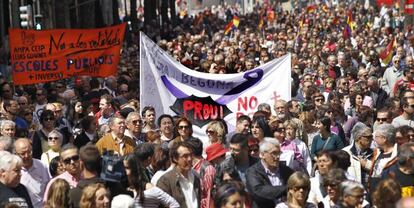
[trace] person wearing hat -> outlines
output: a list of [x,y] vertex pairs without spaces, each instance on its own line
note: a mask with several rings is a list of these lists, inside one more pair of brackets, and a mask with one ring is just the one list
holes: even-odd
[[218,143],[214,143],[212,144],[206,148],[207,161],[208,161],[213,164],[216,165],[220,164],[225,158],[225,156],[228,150],[223,147],[224,146]]

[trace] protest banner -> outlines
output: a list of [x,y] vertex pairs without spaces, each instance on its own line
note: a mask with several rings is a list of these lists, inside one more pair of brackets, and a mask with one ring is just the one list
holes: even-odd
[[12,72],[13,82],[18,85],[22,85],[47,82],[68,78],[73,76],[86,75],[96,77],[105,77],[116,74],[117,68],[120,58],[120,51],[122,47],[125,30],[125,24],[115,26],[96,29],[59,29],[36,31],[38,30],[9,29],[10,39],[10,45]]
[[162,114],[179,115],[185,116],[191,120],[193,124],[194,136],[199,137],[201,139],[205,136],[206,125],[209,121],[217,119],[222,119],[226,121],[230,132],[234,130],[237,117],[244,114],[252,116],[260,103],[269,103],[272,107],[276,99],[290,100],[291,92],[291,56],[290,54],[271,61],[252,70],[241,73],[233,74],[211,74],[198,72],[187,68],[175,60],[148,38],[145,34],[141,33],[140,38],[140,87],[141,91],[140,98],[140,106],[154,106],[158,116]]

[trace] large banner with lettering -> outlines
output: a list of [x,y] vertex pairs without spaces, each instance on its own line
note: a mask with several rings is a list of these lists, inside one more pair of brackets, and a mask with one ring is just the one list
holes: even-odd
[[260,103],[267,103],[273,106],[275,100],[279,99],[290,100],[291,92],[291,58],[290,54],[271,61],[252,70],[241,73],[233,74],[211,74],[198,72],[185,67],[170,56],[141,32],[140,41],[141,45],[140,52],[140,97],[141,107],[148,106],[153,106],[158,116],[162,114],[181,115],[185,116],[193,122],[193,129],[196,137],[202,138],[206,138],[205,130],[208,122],[215,119],[222,119],[226,121],[230,132],[234,130],[237,117],[244,114],[252,116]]
[[122,47],[125,30],[125,23],[117,26],[95,29],[60,29],[36,31],[37,30],[9,29],[10,39],[10,47],[12,66],[12,76],[15,84],[22,85],[53,81],[80,75],[87,75],[97,77],[105,77],[116,74],[117,68],[120,58],[120,51]]

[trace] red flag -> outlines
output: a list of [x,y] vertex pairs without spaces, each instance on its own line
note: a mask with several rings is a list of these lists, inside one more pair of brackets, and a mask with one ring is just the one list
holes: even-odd
[[311,5],[306,8],[307,13],[312,13],[316,11],[317,7],[317,5]]
[[408,15],[413,15],[414,13],[414,0],[406,0],[404,7],[405,14]]
[[380,52],[379,57],[384,65],[388,65],[392,58],[394,47],[395,49],[395,40],[391,40],[390,42],[385,49]]

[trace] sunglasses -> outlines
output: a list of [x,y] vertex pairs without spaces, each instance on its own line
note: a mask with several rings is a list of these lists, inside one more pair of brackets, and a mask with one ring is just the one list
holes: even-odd
[[69,158],[64,159],[63,161],[65,164],[69,164],[72,162],[70,161],[77,162],[79,160],[79,156],[78,155],[74,155],[76,156],[73,156]]
[[48,137],[49,142],[50,141],[55,140],[59,140],[59,137]]
[[54,118],[48,117],[50,118],[45,118],[42,120],[47,121],[54,121],[56,119]]
[[131,124],[137,125],[138,124],[142,124],[142,120],[135,120],[131,121],[133,123]]
[[178,129],[189,129],[189,126],[178,126]]
[[307,186],[298,186],[293,188],[294,191],[298,191],[302,189],[305,190],[309,190],[309,187]]
[[276,131],[279,132],[285,132],[285,128],[277,128]]
[[210,130],[206,130],[206,134],[214,134],[215,132],[216,131]]
[[377,118],[376,121],[381,122],[381,121],[384,122],[388,120],[388,118]]

